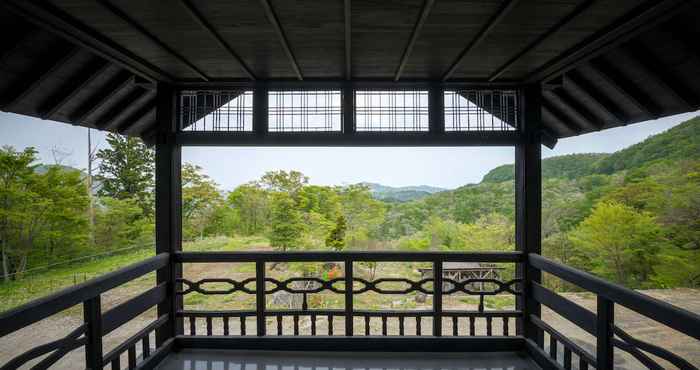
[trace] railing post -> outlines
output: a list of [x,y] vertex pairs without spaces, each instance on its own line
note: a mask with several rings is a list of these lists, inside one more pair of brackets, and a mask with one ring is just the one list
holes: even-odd
[[516,333],[524,336],[542,346],[543,342],[543,333],[530,320],[530,315],[541,317],[541,307],[539,303],[530,297],[532,282],[541,283],[541,272],[530,265],[527,259],[528,254],[541,254],[541,136],[540,132],[541,122],[541,88],[539,84],[524,86],[520,94],[520,125],[519,130],[522,137],[515,149],[515,186],[516,220],[516,250],[524,252],[526,257],[525,262],[516,264],[516,273],[524,279],[521,288],[523,293],[516,301],[516,308],[523,313],[520,325],[516,326]]
[[95,297],[83,302],[84,316],[84,321],[86,325],[85,363],[86,365],[86,369],[95,370],[103,368],[102,324],[101,305],[100,294]]
[[353,261],[349,259],[345,261],[345,336],[353,336],[354,313],[353,302]]
[[434,280],[433,281],[433,336],[442,336],[442,323],[443,309],[442,305],[443,291],[443,264],[441,260],[433,261]]
[[597,325],[596,329],[597,339],[596,353],[597,369],[604,370],[613,369],[614,355],[613,339],[614,317],[614,303],[608,299],[597,295]]
[[257,332],[257,336],[266,336],[266,324],[265,311],[266,307],[265,292],[265,261],[256,261],[256,310]]
[[182,278],[182,268],[181,264],[174,263],[174,252],[182,250],[181,190],[181,146],[175,142],[175,136],[178,132],[177,109],[177,93],[174,87],[160,82],[157,86],[156,99],[156,116],[158,131],[155,147],[155,215],[156,253],[170,253],[170,261],[168,266],[158,270],[156,274],[156,284],[168,283],[168,298],[158,304],[157,313],[159,317],[167,314],[169,318],[168,322],[156,331],[156,345],[160,346],[167,340],[183,333],[182,318],[177,318],[177,312],[183,310],[183,296],[175,294],[178,287],[177,279]]

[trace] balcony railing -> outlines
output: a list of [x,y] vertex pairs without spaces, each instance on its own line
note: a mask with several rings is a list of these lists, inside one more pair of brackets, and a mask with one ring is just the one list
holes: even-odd
[[[175,348],[209,348],[295,350],[412,351],[419,347],[423,351],[526,351],[543,368],[611,369],[614,348],[629,353],[649,369],[664,369],[671,365],[683,369],[697,369],[696,365],[664,348],[663,344],[638,340],[614,325],[614,305],[621,305],[700,341],[700,316],[539,256],[520,253],[426,253],[370,252],[331,253],[301,252],[296,253],[234,252],[196,253],[180,252],[173,255],[163,254],[0,314],[0,338],[77,305],[83,306],[84,323],[58,340],[31,348],[17,348],[18,355],[2,366],[2,370],[29,365],[33,368],[48,368],[68,353],[82,346],[85,350],[85,368],[152,369]],[[255,263],[255,277],[241,280],[222,278],[168,281],[180,265],[202,263],[238,263]],[[589,311],[534,281],[527,284],[518,276],[525,269],[542,271],[574,284],[597,296],[597,313]],[[514,264],[517,272],[514,279],[476,279],[457,281],[443,277],[442,270],[444,262],[480,262]],[[354,265],[360,262],[426,262],[432,264],[433,276],[417,280],[400,277],[364,278],[354,274]],[[431,310],[375,310],[359,309],[353,305],[357,298],[371,292],[377,294],[409,294],[413,292],[432,296]],[[268,264],[281,262],[333,262],[343,266],[343,276],[326,279],[314,277],[296,277],[280,280],[266,276]],[[248,294],[255,297],[255,310],[188,310],[178,305],[181,298],[194,292],[212,295]],[[281,310],[269,309],[266,299],[279,290],[294,294],[336,294],[344,298],[344,309],[314,309],[302,304],[301,308]],[[167,279],[126,302],[103,312],[101,306],[101,294],[154,271]],[[485,296],[500,294],[516,296],[520,303],[512,310],[486,310],[481,303],[476,310],[453,310],[444,307],[445,298],[456,294],[476,296],[482,302]],[[597,338],[595,354],[586,350],[544,320],[535,308],[541,303]],[[159,306],[160,315],[107,354],[103,354],[103,337],[155,306]],[[310,321],[309,332],[302,332],[298,322],[303,318]],[[229,286],[223,289],[208,289],[206,282]],[[403,329],[410,321],[416,326],[414,333]],[[387,284],[404,284],[404,289],[381,287]],[[317,320],[327,320],[326,330],[321,330]]]

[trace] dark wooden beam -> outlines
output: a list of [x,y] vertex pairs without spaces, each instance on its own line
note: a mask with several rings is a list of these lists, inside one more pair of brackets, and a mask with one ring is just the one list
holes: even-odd
[[679,25],[674,22],[668,22],[659,27],[670,35],[671,39],[679,43],[693,56],[697,59],[700,59],[700,46],[698,43],[697,36],[688,32],[688,30],[679,28]]
[[538,81],[546,81],[575,68],[588,60],[597,56],[609,50],[643,32],[650,29],[674,16],[692,2],[687,0],[647,0],[631,11],[613,22],[606,27],[580,42],[544,64],[534,72],[524,79],[524,84]]
[[545,98],[551,103],[556,104],[557,101],[560,106],[565,106],[564,113],[570,112],[569,116],[582,123],[588,129],[598,130],[602,128],[600,121],[590,111],[590,110],[573,97],[566,91],[562,88],[554,89],[544,93]]
[[547,101],[548,100],[543,99],[541,108],[543,112],[545,112],[555,119],[559,125],[565,128],[576,135],[580,134],[582,131],[580,127],[571,122],[571,120],[557,108]]
[[50,77],[58,70],[66,65],[70,61],[80,52],[80,47],[72,46],[64,51],[62,50],[58,56],[45,58],[39,61],[40,65],[28,73],[28,78],[20,82],[16,87],[11,88],[15,95],[11,97],[0,105],[0,109],[7,110],[11,110],[27,96],[38,89],[44,81]]
[[625,54],[629,58],[632,63],[636,64],[643,73],[663,89],[663,93],[673,97],[677,102],[687,110],[694,110],[700,107],[700,101],[695,93],[682,81],[676,78],[673,71],[656,57],[654,56],[652,52],[638,41],[633,40],[619,47],[620,52]]
[[205,81],[209,81],[209,77],[201,70],[191,62],[184,56],[169,46],[148,30],[138,22],[108,0],[98,0],[99,3],[111,13],[126,23],[159,47],[186,66],[195,74]]
[[62,108],[87,86],[105,73],[109,69],[112,64],[107,61],[100,58],[82,70],[72,79],[68,81],[67,86],[62,89],[54,96],[48,99],[40,110],[40,115],[42,119],[46,119],[50,118]]
[[[156,113],[157,129],[155,144],[155,217],[156,253],[167,253],[171,255],[182,250],[181,192],[182,188],[181,167],[181,147],[173,141],[176,130],[176,92],[170,85],[158,84],[156,99],[157,109]],[[157,317],[168,315],[168,323],[156,331],[156,342],[157,346],[182,333],[182,318],[177,317],[177,312],[182,310],[182,296],[174,294],[182,285],[175,281],[182,277],[182,265],[173,263],[170,259],[168,266],[157,271],[156,278],[157,284],[168,283],[168,298],[157,306]]]
[[250,79],[255,80],[256,77],[252,71],[230,45],[219,33],[209,21],[204,17],[190,0],[181,0],[181,3],[190,16],[204,29],[205,29],[212,38],[225,50],[226,50],[239,65],[244,72]]
[[657,104],[633,83],[622,75],[620,70],[616,68],[609,62],[601,58],[598,58],[591,61],[589,65],[591,70],[601,79],[625,98],[628,102],[632,104],[644,115],[646,119],[658,118],[661,114]]
[[593,4],[594,0],[587,0],[578,5],[573,10],[551,27],[544,33],[539,36],[516,54],[505,63],[494,71],[489,77],[487,81],[493,81],[500,77],[504,73],[515,64],[524,56],[535,49],[544,41],[558,32],[562,28],[568,24],[586,10]]
[[584,96],[592,103],[596,106],[598,111],[603,112],[606,116],[619,123],[626,122],[629,118],[621,111],[617,105],[606,97],[599,91],[592,86],[575,71],[569,71],[564,77],[563,83],[565,88],[570,88],[574,90],[579,94]]
[[19,33],[11,38],[12,42],[7,45],[3,46],[3,50],[0,53],[0,63],[2,63],[5,59],[9,57],[28,43],[35,37],[38,32],[35,28],[30,28]]
[[132,131],[135,126],[139,125],[147,117],[155,112],[156,108],[155,99],[150,98],[137,110],[128,117],[120,126],[116,128],[116,131],[121,134],[126,134]]
[[395,74],[394,78],[395,82],[399,80],[411,54],[416,42],[425,23],[435,3],[435,0],[424,0],[424,4],[418,19],[417,20],[412,31],[409,41],[405,48],[398,67]]
[[324,147],[340,146],[357,147],[439,147],[462,146],[511,146],[517,143],[520,136],[517,132],[511,131],[495,132],[459,132],[438,134],[428,133],[405,133],[401,132],[393,133],[363,133],[359,132],[347,134],[341,132],[327,133],[317,132],[295,133],[238,133],[210,132],[178,132],[176,136],[179,144],[186,146],[268,146],[294,147],[301,146]]
[[70,121],[78,123],[82,123],[87,118],[107,103],[114,96],[125,89],[130,88],[133,82],[133,75],[125,71],[122,71],[115,76],[108,84],[97,93],[95,94],[93,98],[78,109],[75,114],[71,116]]
[[129,109],[148,99],[152,92],[138,87],[134,87],[134,89],[124,96],[117,102],[113,104],[111,108],[105,113],[100,116],[96,121],[96,125],[98,129],[108,130],[112,130],[117,123],[123,118]]
[[352,80],[352,33],[351,0],[344,0],[344,31],[345,53],[345,74],[346,80]]
[[[533,84],[522,89],[520,95],[523,112],[519,126],[522,134],[521,141],[515,146],[515,227],[516,251],[528,254],[541,254],[541,214],[542,210],[541,193],[542,186],[541,163],[541,137],[542,119],[541,115],[543,104],[540,84]],[[516,265],[516,273],[523,279],[522,290],[525,294],[517,297],[516,302],[516,309],[520,309],[523,313],[522,326],[517,328],[517,333],[539,344],[543,342],[543,335],[530,320],[531,315],[539,318],[541,314],[541,308],[539,303],[528,297],[534,283],[541,283],[542,275],[540,271],[533,268],[529,263]]]
[[38,26],[49,30],[78,45],[93,51],[98,55],[143,77],[151,80],[172,81],[173,77],[150,63],[119,45],[113,40],[101,34],[70,16],[47,1],[7,0],[0,2],[0,6],[4,6]]
[[442,76],[443,81],[450,79],[468,53],[479,45],[490,33],[516,5],[519,0],[504,0],[502,4],[496,12],[490,17],[486,23],[475,36],[458,55],[446,72]]
[[267,17],[279,39],[280,43],[281,43],[285,53],[287,56],[296,75],[299,80],[303,80],[303,76],[296,59],[293,53],[285,33],[269,1],[270,0],[259,0],[262,6]]

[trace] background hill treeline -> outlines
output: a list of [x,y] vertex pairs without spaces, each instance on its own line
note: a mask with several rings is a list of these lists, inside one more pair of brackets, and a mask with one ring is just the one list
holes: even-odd
[[[184,240],[204,239],[215,236],[258,236],[274,249],[394,249],[407,250],[502,251],[514,249],[514,189],[512,165],[500,166],[489,172],[479,184],[471,184],[452,190],[423,187],[396,189],[367,183],[345,186],[313,186],[304,174],[294,171],[272,171],[227,193],[198,167],[184,163],[182,208]],[[634,288],[700,286],[700,118],[696,118],[614,154],[578,154],[550,158],[543,160],[543,254]],[[99,190],[90,189],[82,172],[57,166],[36,166],[36,153],[32,148],[19,152],[7,147],[0,151],[0,235],[3,277],[12,280],[30,268],[79,256],[153,242],[153,152],[137,140],[109,134],[108,147],[97,153],[100,162],[94,183],[99,183]]]

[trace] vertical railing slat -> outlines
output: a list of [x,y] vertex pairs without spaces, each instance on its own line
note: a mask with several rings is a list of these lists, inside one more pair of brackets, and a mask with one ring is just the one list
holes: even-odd
[[256,261],[256,310],[257,332],[257,336],[266,336],[265,308],[266,304],[265,299],[265,262],[261,261]]
[[101,298],[99,295],[87,300],[83,303],[84,317],[84,321],[86,324],[86,335],[85,354],[86,368],[92,370],[103,369],[103,362],[102,327]]
[[354,275],[353,268],[353,260],[346,260],[344,265],[345,271],[345,336],[353,336],[353,319],[354,315],[353,312],[354,308],[353,303],[353,289],[354,291],[353,284],[354,279],[353,276]]
[[614,356],[613,347],[614,309],[614,303],[608,299],[600,296],[597,296],[597,342],[596,351],[597,369],[612,369]]
[[442,308],[443,298],[443,265],[442,260],[433,261],[434,280],[433,281],[433,335],[437,337],[442,335],[442,314],[443,306]]

